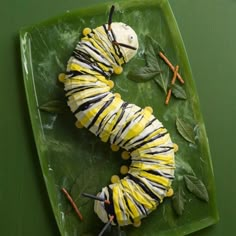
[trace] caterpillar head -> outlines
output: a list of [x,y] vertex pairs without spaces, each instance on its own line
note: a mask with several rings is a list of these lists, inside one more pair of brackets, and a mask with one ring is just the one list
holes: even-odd
[[[126,62],[127,62],[133,57],[134,57],[137,52],[139,46],[137,34],[135,32],[131,27],[124,23],[120,22],[114,22],[110,24],[110,27],[112,31],[113,41],[114,39],[113,43],[118,45],[122,54],[124,57]],[[108,27],[109,30],[109,24],[107,27]]]
[[[109,220],[108,213],[106,209],[105,204],[104,202],[95,200],[94,207],[94,211],[98,216],[101,220],[102,222],[107,223]],[[103,191],[99,193],[96,195],[101,198],[109,200],[109,195],[107,187],[105,187],[101,190]],[[112,225],[115,225],[114,221],[113,223],[112,221]]]
[[108,36],[110,35],[110,39],[112,43],[118,45],[123,56],[125,60],[125,62],[128,62],[137,52],[139,44],[138,43],[138,38],[134,30],[129,26],[128,25],[121,22],[112,22],[112,18],[115,8],[114,4],[113,6],[112,4],[109,15],[108,22],[105,26],[106,27]]

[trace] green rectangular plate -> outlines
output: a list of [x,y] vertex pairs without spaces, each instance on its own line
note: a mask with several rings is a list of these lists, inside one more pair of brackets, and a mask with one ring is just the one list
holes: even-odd
[[[83,28],[87,27],[94,28],[107,22],[110,4],[102,4],[86,9],[81,9],[21,30],[20,35],[24,81],[28,104],[36,146],[53,211],[55,215],[61,235],[97,235],[103,225],[93,211],[93,201],[79,196],[83,192],[96,194],[103,187],[109,184],[111,175],[119,173],[120,166],[125,162],[120,157],[120,152],[112,153],[108,144],[101,143],[100,140],[84,129],[78,130],[74,125],[75,119],[69,111],[62,114],[54,114],[40,111],[37,107],[51,100],[59,100],[66,103],[62,85],[57,82],[58,73],[65,71],[67,61],[76,43],[80,39]],[[121,229],[115,228],[110,229],[109,235],[173,235],[185,235],[216,223],[218,219],[218,215],[216,207],[214,179],[208,143],[203,120],[200,111],[198,98],[184,46],[182,39],[168,1],[164,0],[148,1],[125,1],[117,3],[113,21],[122,21],[132,26],[138,35],[149,34],[160,43],[171,61],[180,66],[180,72],[185,80],[184,88],[187,94],[188,100],[177,100],[173,98],[168,106],[164,105],[165,95],[153,81],[138,83],[128,80],[126,76],[129,71],[143,63],[141,52],[144,46],[141,39],[140,44],[140,53],[129,63],[125,66],[123,75],[113,77],[115,84],[114,92],[119,92],[124,100],[134,103],[142,107],[149,106],[153,107],[155,116],[162,121],[169,131],[174,142],[179,145],[179,150],[176,156],[177,166],[174,184],[175,189],[183,182],[182,177],[183,173],[194,173],[206,185],[209,196],[209,202],[205,202],[198,199],[184,188],[186,201],[184,213],[178,217],[172,207],[171,199],[167,199],[151,214],[143,220],[140,229],[129,226]],[[190,144],[181,137],[177,131],[175,125],[176,117],[181,117],[193,125],[196,138],[195,144]],[[71,193],[84,217],[84,221],[80,222],[65,197],[60,190],[63,186]]]

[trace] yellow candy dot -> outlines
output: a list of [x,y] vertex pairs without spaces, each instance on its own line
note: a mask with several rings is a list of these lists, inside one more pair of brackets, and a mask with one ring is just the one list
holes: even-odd
[[123,175],[126,175],[127,174],[129,170],[128,166],[124,165],[122,165],[120,169],[120,173]]
[[169,197],[173,196],[174,192],[172,188],[169,188],[166,194],[167,197]]
[[137,220],[139,221],[134,221],[133,226],[136,227],[140,227],[141,225],[141,220]]
[[123,68],[120,66],[115,67],[113,69],[115,74],[117,74],[117,75],[122,73],[123,72]]
[[113,175],[111,178],[111,183],[114,183],[112,184],[117,183],[121,180],[120,179],[118,175]]
[[123,151],[121,155],[121,156],[123,160],[128,160],[130,157],[130,153],[126,151]]
[[91,29],[89,28],[84,28],[83,31],[83,35],[85,36],[89,34],[90,32],[91,34]]
[[114,86],[114,82],[110,80],[108,82],[107,80],[107,85],[111,88],[115,87]]
[[78,128],[83,128],[83,126],[80,121],[77,120],[75,123],[75,126]]
[[63,83],[65,82],[65,74],[64,73],[60,73],[58,77],[58,80]]
[[153,113],[153,111],[152,107],[148,106],[144,108],[146,109],[144,110],[150,111],[148,112]]
[[115,152],[119,150],[119,146],[118,146],[114,144],[112,144],[111,147],[112,151],[114,151]]
[[121,98],[121,95],[118,93],[114,93],[114,96],[117,98]]
[[177,152],[179,148],[177,144],[173,143],[175,144],[173,144],[174,152]]

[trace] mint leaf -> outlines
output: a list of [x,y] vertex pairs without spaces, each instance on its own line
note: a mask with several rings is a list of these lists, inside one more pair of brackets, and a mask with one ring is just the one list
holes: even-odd
[[157,75],[154,79],[155,83],[159,85],[163,90],[165,93],[166,94],[167,94],[168,82],[167,76],[166,79],[164,77],[162,73],[160,73],[158,77]]
[[159,43],[149,36],[146,36],[145,39],[145,57],[147,65],[151,67],[155,70],[160,70],[160,63],[162,63],[162,60],[159,60],[158,53],[160,51],[162,51],[161,46],[160,47]]
[[179,133],[183,138],[189,142],[193,143],[194,144],[195,144],[195,140],[194,138],[195,136],[193,128],[191,125],[182,119],[181,118],[177,118],[176,121],[176,126]]
[[42,111],[44,111],[52,113],[64,113],[67,109],[67,105],[64,101],[56,100],[53,100],[49,101],[39,106],[39,109]]
[[[154,70],[156,70],[160,72],[157,76],[155,76],[154,80],[167,95],[167,93],[169,72],[169,70],[163,62],[158,56],[159,51],[163,51],[161,47],[157,41],[148,36],[147,35],[145,39],[146,47],[145,56],[147,64],[150,67]],[[166,70],[166,71],[164,70],[165,68]]]
[[128,73],[128,78],[134,81],[139,82],[144,82],[148,81],[152,79],[162,88],[165,93],[166,94],[167,94],[169,69],[164,64],[162,60],[158,57],[158,52],[163,49],[161,49],[161,47],[158,42],[153,39],[149,36],[145,36],[144,43],[145,41],[145,54],[144,52],[146,62],[146,66],[136,69],[134,69]]
[[154,78],[154,77],[160,73],[160,71],[156,71],[154,70],[150,67],[146,66],[147,67],[142,67],[135,70],[129,72],[127,76],[128,76],[128,78],[137,82],[145,82],[150,80]]
[[172,93],[176,98],[183,99],[183,100],[187,99],[187,96],[184,89],[183,88],[183,87],[177,84],[173,84],[175,85],[172,85]]
[[208,202],[209,200],[209,198],[207,190],[203,182],[195,176],[189,175],[184,175],[184,179],[187,189],[197,197],[202,200]]
[[183,214],[184,210],[184,206],[186,201],[185,196],[185,195],[181,186],[182,185],[179,185],[175,192],[174,196],[172,198],[172,205],[176,213],[180,216]]

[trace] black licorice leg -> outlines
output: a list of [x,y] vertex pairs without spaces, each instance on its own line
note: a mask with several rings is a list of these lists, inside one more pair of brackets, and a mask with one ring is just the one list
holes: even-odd
[[112,43],[119,45],[119,46],[128,48],[133,50],[137,50],[138,49],[134,47],[126,44],[120,43],[116,41],[115,41]]
[[109,226],[113,220],[114,218],[114,216],[110,216],[110,219],[109,220],[105,225],[101,231],[98,236],[102,236]]

